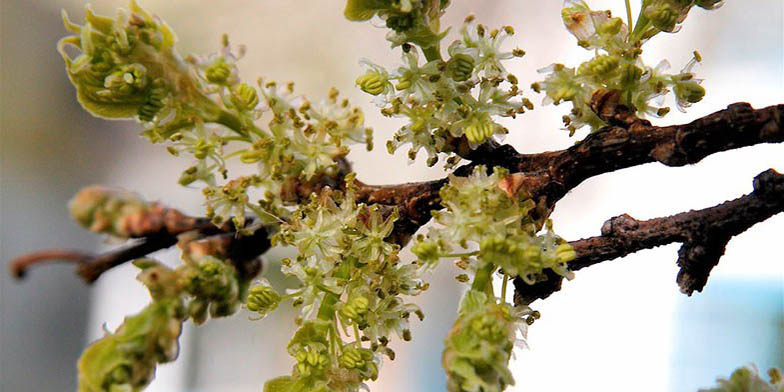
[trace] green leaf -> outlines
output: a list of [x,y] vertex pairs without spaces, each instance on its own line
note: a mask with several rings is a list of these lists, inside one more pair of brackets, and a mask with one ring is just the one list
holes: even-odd
[[263,388],[263,392],[292,392],[301,391],[302,383],[290,376],[283,376],[275,378],[269,380],[265,383]]
[[388,9],[389,5],[388,1],[380,0],[348,0],[344,12],[346,18],[351,21],[365,21],[370,19],[380,10]]

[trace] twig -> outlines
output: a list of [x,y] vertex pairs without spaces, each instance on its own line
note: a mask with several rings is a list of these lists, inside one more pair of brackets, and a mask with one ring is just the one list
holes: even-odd
[[[680,269],[676,280],[682,292],[688,295],[702,290],[713,267],[717,265],[730,239],[774,215],[784,211],[784,175],[770,169],[754,177],[754,192],[707,209],[686,212],[671,216],[642,221],[625,214],[606,221],[602,228],[603,235],[570,242],[578,257],[569,263],[570,270],[575,271],[601,262],[618,258],[638,251],[672,243],[682,243],[677,262]],[[514,282],[516,290],[516,302],[527,304],[536,299],[545,298],[561,288],[562,277],[549,271],[548,280],[528,286],[518,278]]]

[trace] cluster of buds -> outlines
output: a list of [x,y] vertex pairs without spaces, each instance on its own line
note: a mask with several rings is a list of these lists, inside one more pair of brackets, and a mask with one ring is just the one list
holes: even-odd
[[[424,149],[428,155],[428,165],[432,166],[437,162],[439,153],[448,153],[452,151],[450,140],[456,138],[465,138],[472,149],[496,136],[506,134],[508,130],[497,122],[497,117],[512,117],[534,107],[530,101],[520,97],[517,78],[508,72],[504,64],[507,60],[525,55],[523,50],[517,49],[510,51],[503,49],[504,41],[515,33],[511,26],[491,30],[478,23],[470,16],[466,20],[461,30],[461,38],[453,42],[448,49],[449,58],[445,60],[429,55],[427,49],[422,49],[427,61],[422,65],[418,49],[408,44],[403,45],[403,64],[392,73],[380,66],[364,61],[368,71],[357,79],[357,84],[365,92],[377,96],[376,101],[382,108],[382,115],[407,118],[407,122],[386,145],[391,154],[402,145],[410,144],[409,158],[414,160],[419,150]],[[450,166],[457,163],[457,158],[450,158]]]
[[206,255],[189,262],[179,268],[185,292],[193,297],[187,305],[188,314],[196,324],[202,324],[206,319],[208,314],[212,317],[224,317],[235,313],[239,307],[241,298],[241,290],[237,272],[234,267],[215,257]]
[[90,186],[82,189],[71,199],[68,206],[72,218],[85,228],[95,233],[108,234],[116,237],[127,238],[145,231],[149,225],[147,221],[152,210],[158,208],[152,203],[148,203],[135,194],[126,191],[98,186]]
[[[430,230],[426,236],[419,236],[412,250],[423,265],[433,265],[443,258],[461,257],[466,268],[476,271],[488,267],[499,268],[511,276],[518,276],[532,285],[545,269],[551,269],[567,277],[572,276],[565,265],[576,257],[574,250],[565,242],[554,234],[549,220],[542,222],[531,217],[535,204],[522,188],[507,186],[513,180],[505,170],[496,168],[492,175],[488,175],[486,168],[479,165],[469,177],[452,177],[447,185],[442,188],[440,193],[445,210],[433,212],[433,216],[438,225]],[[463,250],[479,249],[473,252],[455,255],[451,244],[459,244]],[[547,229],[544,234],[537,234],[544,224]],[[468,282],[468,275],[461,275],[459,280]]]
[[116,331],[108,334],[88,347],[81,356],[78,364],[79,374],[79,392],[98,392],[114,390],[140,390],[147,386],[153,378],[158,364],[173,361],[177,357],[179,350],[178,340],[185,314],[181,299],[175,296],[157,299],[136,315],[127,317]]
[[649,116],[662,117],[670,111],[670,107],[662,106],[665,95],[673,91],[678,109],[682,111],[703,98],[705,91],[691,70],[701,59],[698,53],[679,73],[666,73],[670,63],[663,61],[655,67],[646,66],[641,57],[642,46],[648,38],[661,31],[673,31],[675,24],[683,20],[691,7],[696,4],[708,9],[715,8],[716,3],[675,0],[646,1],[641,16],[632,33],[621,19],[612,17],[609,11],[591,11],[583,0],[566,0],[562,15],[565,26],[578,39],[578,45],[595,51],[594,57],[573,69],[562,64],[555,64],[538,71],[547,75],[545,80],[531,85],[535,92],[545,92],[544,104],[569,102],[573,105],[570,113],[563,117],[564,127],[573,135],[577,129],[587,125],[594,131],[606,124],[592,110],[590,105],[593,94],[598,91],[619,90],[620,103],[635,111],[639,117]]
[[768,370],[769,381],[764,379],[759,373],[755,365],[749,365],[735,370],[728,379],[718,378],[718,387],[699,389],[699,392],[734,392],[747,391],[770,392],[779,392],[784,390],[784,378],[780,369],[776,368],[772,368]]
[[409,42],[425,48],[437,46],[441,39],[446,35],[446,31],[442,32],[438,31],[437,19],[449,3],[449,0],[411,0],[389,1],[365,0],[347,0],[344,14],[348,20],[357,21],[365,21],[377,16],[384,20],[386,25],[390,30],[387,37],[394,47]]
[[635,28],[633,33],[635,39],[647,39],[660,32],[667,32],[671,33],[676,32],[680,29],[680,25],[686,18],[691,8],[695,5],[706,10],[710,10],[718,8],[723,4],[723,0],[643,0],[640,20]]
[[496,304],[495,299],[480,291],[470,290],[464,296],[458,312],[458,317],[445,341],[442,363],[447,373],[448,391],[453,392],[474,392],[478,391],[495,392],[503,391],[508,385],[514,385],[514,379],[508,367],[508,363],[516,343],[516,332],[525,330],[525,324],[516,310],[507,304]]
[[270,283],[263,279],[259,284],[253,286],[249,289],[246,304],[247,309],[252,312],[258,313],[260,318],[263,318],[276,309],[282,298],[278,292],[268,284]]

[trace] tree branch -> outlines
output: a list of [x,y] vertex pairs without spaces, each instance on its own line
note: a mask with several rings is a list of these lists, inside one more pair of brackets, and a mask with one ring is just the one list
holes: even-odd
[[[659,127],[633,116],[627,107],[618,104],[618,96],[611,91],[594,95],[593,109],[610,125],[592,134],[568,149],[534,154],[520,154],[512,146],[489,142],[462,156],[473,162],[456,169],[454,175],[467,176],[477,165],[500,166],[520,175],[517,179],[537,203],[537,215],[548,216],[555,204],[567,193],[589,178],[621,169],[658,161],[666,166],[680,166],[696,163],[711,154],[762,143],[784,143],[784,104],[755,110],[747,103],[730,104],[727,109],[716,112],[687,124]],[[419,227],[430,219],[429,209],[440,209],[438,190],[448,179],[435,181],[384,186],[368,186],[364,195],[372,195],[375,202],[396,205],[401,209],[401,220],[410,219],[409,226]],[[415,197],[415,203],[405,197]],[[396,198],[388,195],[404,196]]]
[[[520,154],[512,147],[491,141],[473,150],[465,150],[457,143],[458,154],[473,162],[455,170],[453,175],[466,176],[478,165],[501,166],[515,173],[515,179],[537,202],[536,216],[547,217],[557,201],[569,191],[588,178],[620,169],[657,161],[669,166],[680,166],[696,162],[713,153],[761,143],[778,143],[784,141],[784,104],[756,110],[746,103],[738,103],[687,124],[662,127],[651,126],[648,121],[635,118],[629,109],[619,104],[617,95],[610,91],[595,94],[592,105],[597,114],[610,125],[594,133],[568,149],[534,154]],[[79,272],[89,283],[110,267],[141,256],[140,252],[147,250],[151,252],[174,244],[178,235],[193,231],[203,236],[235,237],[232,226],[216,227],[203,218],[193,218],[161,206],[145,221],[135,222],[133,236],[144,241],[123,249],[96,257],[82,258],[85,254],[61,251],[57,254],[33,254],[14,260],[11,272],[20,277],[29,266],[54,259],[64,259],[80,262]],[[389,209],[397,209],[400,215],[392,241],[405,245],[416,231],[430,220],[432,210],[441,209],[439,189],[448,182],[448,177],[437,180],[393,185],[369,185],[356,180],[358,202],[378,203]],[[341,158],[337,177],[323,177],[312,183],[297,182],[284,186],[283,199],[291,201],[301,200],[324,186],[339,188],[345,187],[344,175],[351,171],[348,162]],[[249,254],[261,254],[269,248],[268,240],[253,236],[231,244]],[[257,267],[248,266],[249,273]]]
[[[682,292],[688,295],[702,290],[713,267],[717,265],[731,238],[745,231],[755,224],[784,211],[784,175],[770,169],[754,177],[754,192],[707,209],[686,212],[671,216],[642,221],[625,214],[606,221],[601,229],[603,235],[570,242],[578,257],[569,263],[569,269],[575,271],[601,262],[618,258],[638,251],[672,243],[682,243],[677,262],[680,269],[676,280]],[[548,280],[528,286],[519,277],[514,282],[516,290],[515,297],[517,303],[527,304],[537,299],[542,299],[559,290],[563,278],[549,271]]]

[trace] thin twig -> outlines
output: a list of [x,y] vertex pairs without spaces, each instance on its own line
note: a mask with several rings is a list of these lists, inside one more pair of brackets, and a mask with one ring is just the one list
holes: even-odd
[[[688,295],[703,289],[713,267],[718,264],[728,242],[735,236],[745,231],[752,226],[784,211],[784,176],[771,169],[756,176],[753,183],[754,191],[748,195],[705,209],[686,212],[671,216],[642,221],[625,214],[608,220],[602,227],[602,235],[570,242],[578,257],[569,263],[569,269],[574,271],[606,261],[615,259],[638,251],[672,243],[682,243],[677,262],[680,269],[676,280],[682,292]],[[550,272],[547,280],[529,286],[519,279],[515,279],[515,298],[517,303],[527,304],[537,299],[545,298],[561,288],[562,277]]]

